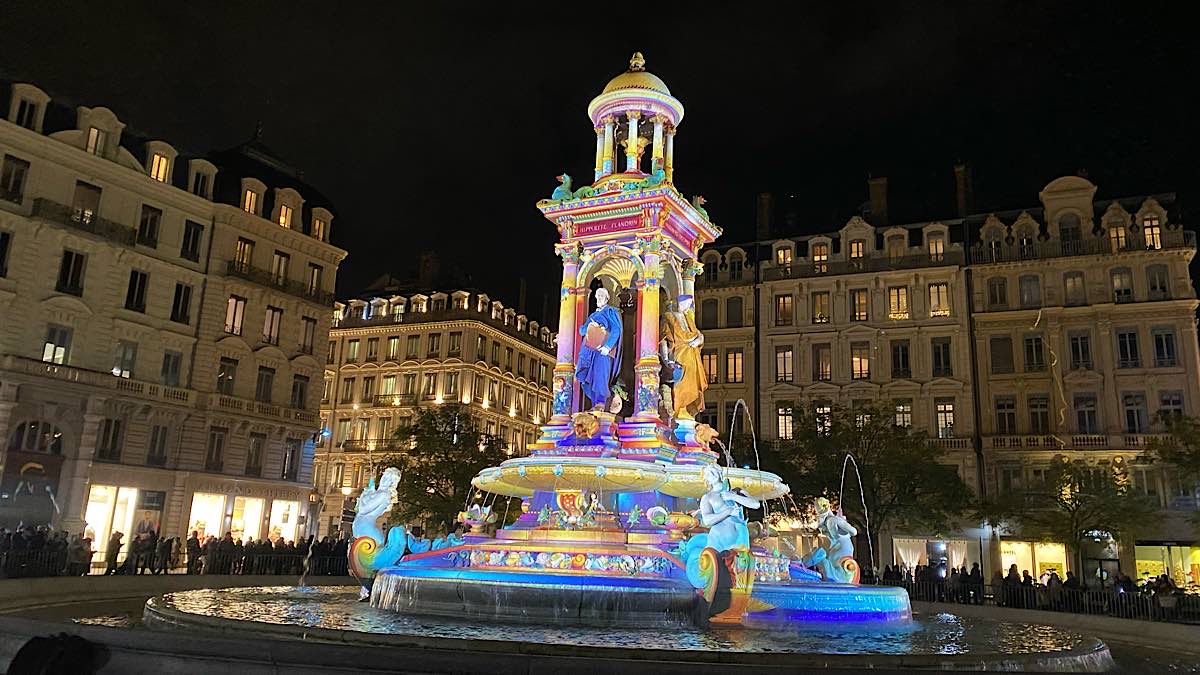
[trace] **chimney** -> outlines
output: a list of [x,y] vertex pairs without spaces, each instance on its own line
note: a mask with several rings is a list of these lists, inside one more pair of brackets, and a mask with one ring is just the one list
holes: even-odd
[[440,261],[436,252],[430,251],[423,251],[419,254],[418,271],[418,285],[423,289],[432,289],[439,279]]
[[973,195],[973,183],[971,170],[968,164],[959,162],[954,167],[956,186],[956,204],[958,218],[964,218],[974,211]]
[[773,205],[771,192],[764,192],[758,194],[757,201],[756,226],[756,238],[761,241],[771,238],[771,217]]
[[888,226],[887,191],[888,178],[884,177],[868,177],[870,209],[871,216],[870,223],[878,227]]
[[517,312],[519,314],[526,314],[526,298],[527,290],[525,278],[521,277],[519,281],[519,286]]

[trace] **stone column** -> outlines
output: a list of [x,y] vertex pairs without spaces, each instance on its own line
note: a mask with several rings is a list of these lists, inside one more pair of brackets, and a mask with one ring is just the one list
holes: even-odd
[[660,236],[653,236],[642,240],[643,277],[638,281],[638,316],[639,322],[637,334],[638,358],[636,368],[635,419],[657,419],[659,415],[661,361],[659,355],[660,301],[660,270],[663,242]]
[[601,176],[606,176],[613,173],[615,161],[614,154],[614,142],[615,120],[613,115],[603,117],[602,121],[604,127]]
[[667,182],[673,182],[673,148],[676,129],[673,125],[666,127],[665,162],[665,173]]
[[16,386],[11,383],[0,384],[0,476],[3,473],[7,459],[7,449],[10,436],[10,428],[12,413],[17,404],[16,397]]
[[563,278],[560,290],[560,314],[557,347],[557,355],[553,378],[552,423],[564,423],[569,420],[574,386],[575,355],[578,332],[578,306],[579,297],[575,292],[578,282],[580,251],[577,243],[556,244],[556,251],[563,259]]
[[596,134],[596,147],[594,171],[594,180],[599,180],[604,174],[604,170],[606,125],[597,125],[593,127]]
[[652,118],[653,126],[653,140],[652,161],[651,174],[664,168],[665,161],[664,156],[664,125],[667,119],[662,115],[656,115]]
[[628,121],[628,137],[626,143],[626,172],[640,171],[638,164],[638,154],[637,150],[638,132],[638,121],[641,115],[639,111],[630,111],[627,113]]
[[74,457],[65,461],[60,475],[57,498],[59,509],[57,516],[56,528],[73,533],[81,532],[84,525],[84,516],[90,482],[90,471],[94,455],[97,447],[101,424],[105,416],[103,412],[105,400],[91,396],[87,402],[77,451]]

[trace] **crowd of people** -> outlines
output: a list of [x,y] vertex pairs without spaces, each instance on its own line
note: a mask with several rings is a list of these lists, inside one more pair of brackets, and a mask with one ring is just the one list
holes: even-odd
[[[202,537],[196,530],[184,541],[177,537],[160,536],[155,529],[140,525],[126,546],[125,533],[113,530],[103,549],[103,575],[167,574],[173,572],[192,574],[293,574],[348,575],[347,553],[349,541],[343,533],[318,540],[311,536],[297,543],[283,538],[235,539],[230,531],[220,538],[213,536]],[[66,531],[54,531],[44,526],[21,526],[11,531],[0,527],[0,578],[59,576],[79,576],[100,571],[101,562],[93,562],[96,551],[88,534],[69,535]]]
[[1099,614],[1158,620],[1200,620],[1200,596],[1185,593],[1165,573],[1156,577],[1146,574],[1140,583],[1128,575],[1119,572],[1109,582],[1091,587],[1072,571],[1067,571],[1063,579],[1056,570],[1047,570],[1035,579],[1028,570],[1019,570],[1016,564],[1010,565],[1006,574],[996,569],[987,585],[977,562],[968,571],[966,567],[948,569],[942,565],[918,565],[914,568],[886,566],[879,580],[882,584],[906,587],[913,600],[967,604],[991,604],[1002,607]]

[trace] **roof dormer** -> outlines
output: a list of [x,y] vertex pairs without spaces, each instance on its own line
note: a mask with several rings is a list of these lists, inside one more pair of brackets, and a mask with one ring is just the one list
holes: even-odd
[[82,132],[80,148],[91,154],[115,161],[118,155],[120,140],[125,124],[120,121],[112,111],[104,107],[89,108],[81,105],[77,110],[77,129]]
[[256,178],[250,177],[246,177],[241,180],[240,205],[243,211],[255,215],[262,215],[263,202],[266,194],[266,185]]
[[146,170],[152,179],[162,183],[171,184],[173,175],[174,163],[178,153],[172,146],[162,140],[156,140],[145,143],[146,156],[145,163]]
[[310,235],[315,238],[324,242],[328,242],[330,238],[330,232],[333,215],[327,209],[320,207],[316,207],[312,209],[311,216]]
[[38,133],[42,132],[45,113],[51,97],[34,85],[25,83],[12,84],[12,94],[8,119],[12,123]]
[[204,159],[196,158],[188,161],[188,187],[190,192],[205,199],[212,199],[217,170],[217,166]]
[[300,215],[304,200],[297,191],[291,188],[276,188],[272,216],[272,220],[282,227],[289,229],[295,229],[299,222]]

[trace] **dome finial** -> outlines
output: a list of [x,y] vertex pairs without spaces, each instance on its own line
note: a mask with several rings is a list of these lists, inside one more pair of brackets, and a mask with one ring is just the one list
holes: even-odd
[[640,72],[645,70],[645,60],[641,52],[635,52],[630,59],[629,72]]

